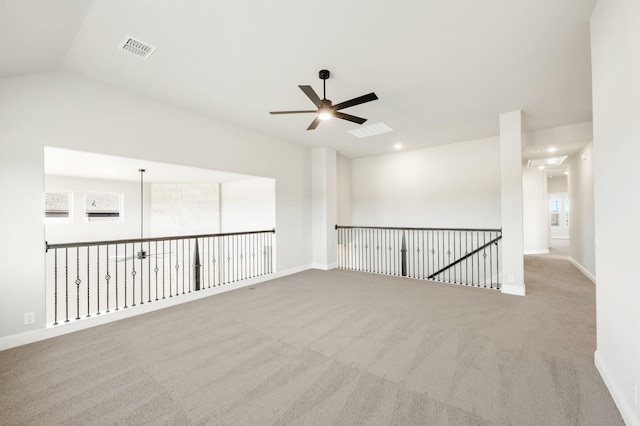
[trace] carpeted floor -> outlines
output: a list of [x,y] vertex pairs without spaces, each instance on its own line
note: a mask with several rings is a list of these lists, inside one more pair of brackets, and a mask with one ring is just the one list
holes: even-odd
[[339,270],[325,271],[311,270],[262,284],[10,350],[0,352],[0,424],[30,424],[52,425],[127,424],[306,425],[340,424],[403,425],[623,425],[621,417],[594,366],[595,334],[595,286],[564,259],[530,256],[526,258],[527,297],[509,296],[493,291]]

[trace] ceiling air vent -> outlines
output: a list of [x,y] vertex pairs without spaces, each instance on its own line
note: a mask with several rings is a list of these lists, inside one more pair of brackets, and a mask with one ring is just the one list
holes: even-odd
[[143,59],[146,59],[155,51],[155,47],[129,36],[126,36],[124,40],[120,45],[119,48],[124,51],[130,53]]
[[528,160],[527,165],[528,168],[536,167],[557,166],[561,164],[566,160],[567,156],[554,157],[550,158],[538,159]]

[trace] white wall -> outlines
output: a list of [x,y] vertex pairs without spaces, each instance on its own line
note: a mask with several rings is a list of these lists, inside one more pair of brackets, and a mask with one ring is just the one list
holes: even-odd
[[633,386],[640,387],[640,280],[638,270],[640,259],[640,233],[638,223],[640,216],[640,198],[638,194],[640,179],[637,163],[640,155],[640,53],[638,42],[640,38],[640,2],[625,0],[599,0],[594,9],[591,21],[594,136],[593,147],[595,198],[596,266],[597,350],[595,356],[596,364],[622,415],[628,425],[640,425],[640,400],[634,402],[632,396]]
[[[133,182],[115,181],[46,175],[45,180],[45,191],[68,190],[72,192],[72,223],[45,222],[45,238],[51,244],[74,242],[95,241],[136,238],[140,236],[140,183]],[[88,222],[85,218],[85,196],[86,192],[107,192],[123,194],[123,203],[120,221],[94,221]],[[148,208],[144,208],[145,235],[148,236],[150,219]],[[145,184],[145,195],[146,205],[149,206],[149,184]]]
[[276,183],[274,179],[264,178],[256,178],[225,183],[221,184],[221,232],[241,232],[248,231],[269,230],[276,227]]
[[549,220],[547,192],[547,177],[545,171],[536,169],[527,169],[523,171],[523,222],[524,254],[541,254],[548,253],[549,249]]
[[151,231],[144,236],[153,237],[187,235],[211,234],[220,232],[220,185],[216,183],[151,183],[150,188]]
[[499,138],[488,138],[378,156],[355,159],[351,161],[351,171],[352,225],[357,226],[440,227],[467,228],[501,228],[500,163]]
[[351,160],[342,156],[338,155],[336,168],[337,176],[337,225],[350,226],[352,218],[351,205]]
[[547,185],[547,193],[564,193],[568,192],[568,183],[566,174],[559,176],[553,176],[548,178]]
[[[272,178],[276,180],[277,232],[276,236],[279,270],[298,270],[310,265],[310,149],[268,137],[155,101],[83,79],[69,73],[55,72],[0,80],[0,197],[4,200],[14,200],[15,209],[0,209],[0,233],[4,240],[0,247],[0,258],[3,262],[0,273],[0,337],[41,329],[44,325],[44,243],[43,204],[44,181],[43,160],[44,145],[48,146],[184,165]],[[25,312],[36,312],[36,323],[28,326],[22,325]]]
[[327,270],[337,267],[337,238],[335,227],[337,220],[337,153],[334,149],[326,147],[319,147],[312,149],[312,256],[314,268]]
[[571,241],[570,250],[570,260],[590,278],[595,281],[596,271],[595,248],[594,185],[594,162],[593,143],[590,143],[579,153],[569,165],[569,174],[568,183],[570,202],[570,216],[569,237]]

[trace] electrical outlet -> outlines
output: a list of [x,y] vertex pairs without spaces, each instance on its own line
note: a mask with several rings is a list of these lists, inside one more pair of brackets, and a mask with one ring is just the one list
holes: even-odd
[[514,283],[514,275],[512,274],[508,274],[508,282],[510,283]]
[[24,325],[27,325],[35,323],[35,313],[33,312],[29,312],[24,314]]

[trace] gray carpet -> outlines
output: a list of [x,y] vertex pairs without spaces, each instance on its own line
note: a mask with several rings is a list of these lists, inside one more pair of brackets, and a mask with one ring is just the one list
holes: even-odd
[[595,286],[565,260],[532,256],[526,258],[527,297],[506,296],[494,291],[345,271],[308,271],[247,288],[52,339],[0,352],[0,424],[82,425],[92,424],[347,425],[623,425],[621,418],[593,364],[595,345]]

